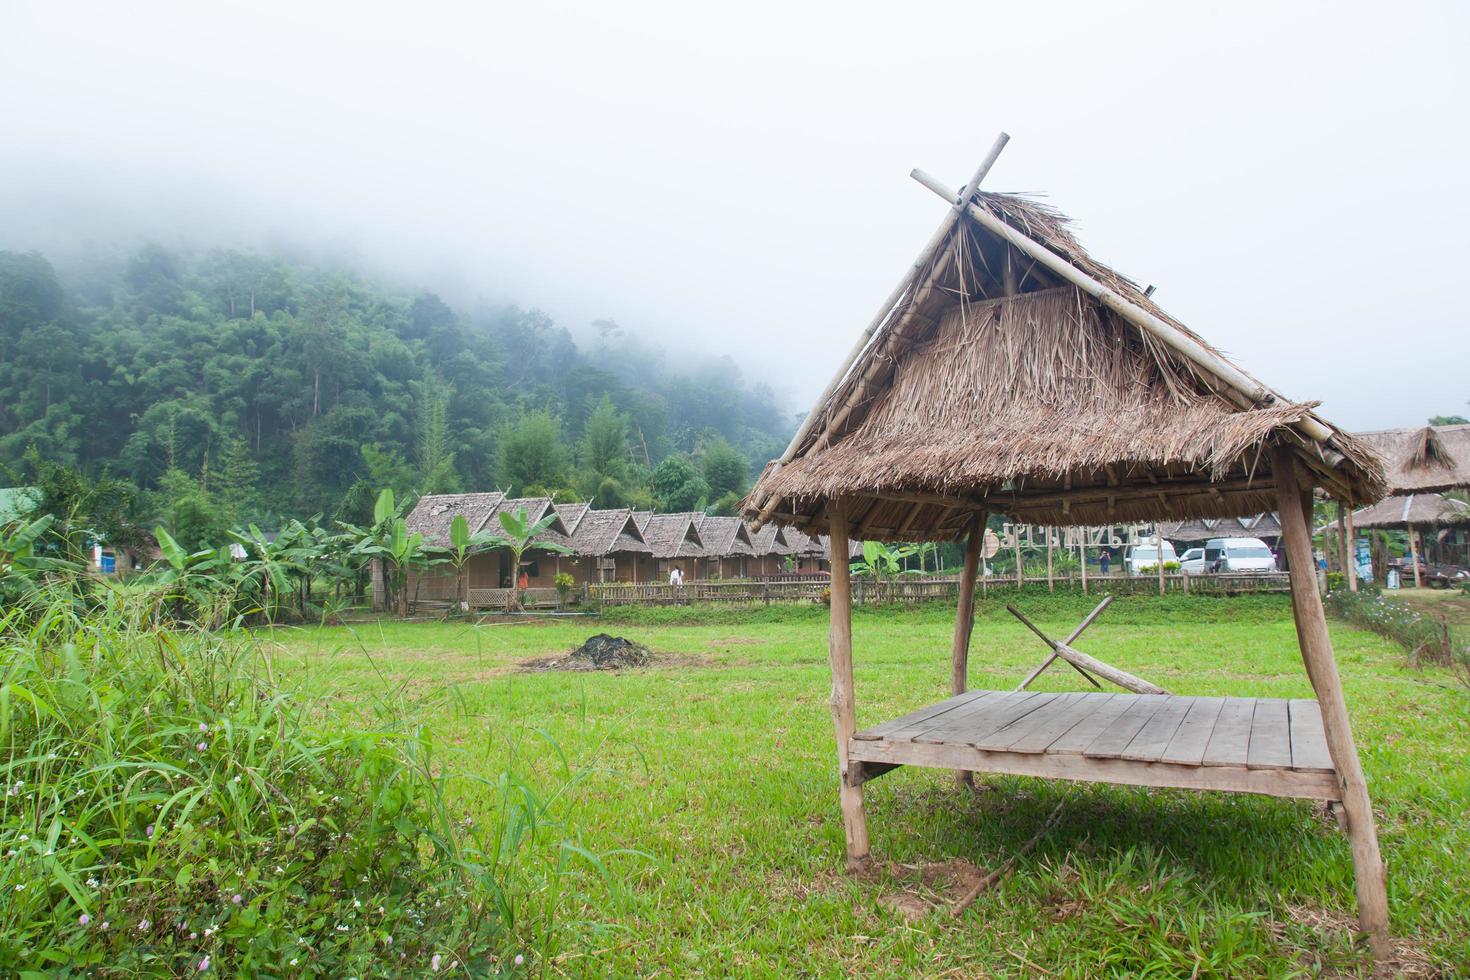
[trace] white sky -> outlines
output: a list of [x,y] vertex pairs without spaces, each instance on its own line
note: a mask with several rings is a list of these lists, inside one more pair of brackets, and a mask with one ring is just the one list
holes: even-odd
[[288,240],[355,254],[462,302],[476,296],[543,307],[573,329],[604,316],[677,349],[729,354],[804,410],[942,217],[945,205],[906,176],[916,165],[959,186],[1002,128],[1014,137],[985,186],[1041,193],[1073,217],[1093,254],[1146,284],[1165,307],[1292,399],[1322,399],[1327,417],[1356,429],[1413,424],[1434,413],[1470,413],[1470,338],[1462,297],[1470,200],[1470,6],[1455,3],[859,4],[679,4],[76,3],[0,1],[0,247],[61,248],[84,238],[121,235],[209,245]]

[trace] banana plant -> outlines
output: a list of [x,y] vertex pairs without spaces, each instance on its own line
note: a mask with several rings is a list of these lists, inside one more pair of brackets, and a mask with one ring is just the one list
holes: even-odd
[[[531,522],[523,506],[514,513],[503,512],[498,515],[502,531],[493,537],[492,541],[510,550],[512,555],[512,572],[513,582],[518,576],[522,555],[530,546],[534,538],[555,522],[557,516],[553,510],[536,522]],[[536,549],[557,554],[571,554],[572,549],[557,542],[543,541],[536,543]],[[516,609],[523,609],[523,602],[518,590],[512,589]]]
[[219,619],[232,598],[226,579],[218,573],[232,568],[233,559],[228,546],[189,553],[162,527],[158,526],[154,531],[165,566],[154,574],[155,581],[163,587],[153,616],[156,626],[165,607],[181,613],[186,603],[194,607],[194,620],[202,624],[212,624]]
[[69,563],[36,555],[36,545],[55,521],[54,515],[46,514],[34,520],[18,522],[8,527],[0,527],[0,598],[9,603],[31,589],[41,572],[51,565],[70,567]]
[[471,534],[467,519],[462,515],[456,515],[451,523],[449,534],[450,546],[446,549],[442,549],[448,562],[454,569],[456,581],[456,612],[468,612],[467,582],[465,575],[465,567],[470,557],[481,550],[501,544],[502,540],[498,535],[483,529]]
[[375,504],[373,527],[362,529],[343,524],[349,533],[358,537],[350,553],[379,561],[387,602],[402,618],[408,614],[407,580],[409,569],[433,563],[425,553],[422,534],[408,531],[405,520],[395,503],[392,489],[383,489]]
[[867,540],[863,541],[863,559],[850,564],[850,571],[852,575],[872,578],[877,588],[875,592],[882,598],[884,583],[896,576],[905,573],[903,566],[905,560],[921,552],[920,546],[911,544],[896,546],[890,546],[878,541]]
[[232,530],[228,535],[243,549],[244,555],[239,564],[241,585],[243,589],[257,596],[261,613],[267,622],[273,622],[283,596],[291,594],[294,589],[292,577],[301,573],[304,567],[300,561],[300,549],[295,547],[294,540],[298,535],[294,530],[282,531],[272,541],[253,522],[244,533]]

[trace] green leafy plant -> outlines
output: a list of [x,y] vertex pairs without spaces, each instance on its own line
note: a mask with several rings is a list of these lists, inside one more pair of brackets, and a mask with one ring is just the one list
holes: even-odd
[[483,530],[471,534],[467,519],[462,515],[456,515],[451,523],[449,534],[450,547],[444,550],[447,560],[454,570],[456,582],[456,592],[455,611],[468,612],[468,585],[465,574],[465,568],[468,561],[475,553],[500,543],[500,539],[493,533]]
[[[502,530],[494,539],[510,550],[512,558],[511,566],[513,578],[518,577],[522,556],[531,545],[534,538],[556,521],[556,513],[550,511],[538,521],[531,522],[524,508],[519,506],[514,513],[502,512],[498,515]],[[554,541],[536,542],[537,549],[556,554],[570,554],[573,549]],[[524,602],[518,590],[512,589],[516,609],[524,608]]]
[[912,544],[893,546],[871,540],[863,541],[863,559],[850,564],[851,575],[873,579],[879,600],[883,599],[885,583],[901,574],[918,574],[904,569],[905,560],[920,553],[920,546]]
[[395,504],[393,491],[389,488],[381,491],[375,504],[373,525],[365,529],[343,524],[348,537],[352,542],[350,554],[378,562],[387,605],[404,618],[408,613],[407,579],[410,569],[424,567],[432,563],[425,550],[422,533],[408,531],[402,512]]
[[575,579],[570,573],[562,572],[556,575],[554,579],[554,585],[562,605],[568,604],[570,595],[575,585]]

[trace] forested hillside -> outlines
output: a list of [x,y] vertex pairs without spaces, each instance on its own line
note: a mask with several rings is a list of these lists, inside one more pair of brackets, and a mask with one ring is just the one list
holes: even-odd
[[780,451],[794,424],[763,384],[746,384],[731,360],[709,356],[681,370],[611,321],[599,321],[583,345],[542,312],[510,306],[472,311],[452,309],[431,292],[405,293],[354,274],[285,259],[225,250],[186,256],[150,246],[63,276],[41,254],[0,253],[0,466],[0,485],[35,480],[43,463],[63,464],[95,479],[107,474],[137,489],[136,516],[144,523],[187,499],[204,523],[273,522],[282,515],[353,515],[383,486],[403,494],[498,488],[615,504],[728,507],[749,482],[753,468]]

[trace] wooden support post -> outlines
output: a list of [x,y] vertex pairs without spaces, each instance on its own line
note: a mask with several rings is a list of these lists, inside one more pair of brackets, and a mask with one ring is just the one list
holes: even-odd
[[1349,575],[1350,550],[1347,537],[1346,522],[1346,508],[1342,501],[1337,500],[1337,527],[1339,560],[1344,577]]
[[1347,508],[1345,518],[1345,530],[1348,540],[1349,563],[1347,570],[1349,588],[1351,592],[1357,592],[1359,588],[1357,561],[1356,537],[1351,508]]
[[1053,529],[1049,526],[1045,529],[1047,544],[1047,574],[1048,588],[1049,592],[1054,592],[1053,553]]
[[[971,519],[964,555],[964,562],[959,587],[956,619],[952,648],[952,693],[957,695],[967,691],[968,651],[973,627],[975,587],[984,545],[986,518],[982,512]],[[964,786],[973,784],[971,772],[956,770],[955,777],[957,785]]]
[[829,647],[829,664],[832,676],[830,703],[837,743],[840,781],[840,802],[843,815],[849,870],[858,870],[868,861],[869,849],[860,767],[854,767],[849,761],[849,741],[856,731],[855,701],[852,650],[852,603],[849,564],[846,559],[849,547],[849,532],[846,508],[839,500],[829,506],[831,562]]
[[1164,596],[1166,592],[1166,585],[1164,563],[1164,553],[1163,548],[1164,540],[1162,536],[1161,529],[1156,524],[1156,551],[1159,595]]
[[1418,549],[1416,543],[1416,531],[1414,525],[1407,525],[1414,584],[1415,589],[1422,587],[1422,583],[1419,564]]
[[1080,579],[1083,595],[1088,594],[1086,557],[1086,528],[1079,528],[1080,536],[1079,535]]
[[1014,538],[1014,552],[1016,564],[1016,582],[1018,591],[1024,586],[1024,572],[1021,541],[1021,525],[1014,522],[1012,527]]
[[1303,660],[1319,702],[1326,739],[1341,791],[1354,863],[1359,920],[1362,931],[1368,935],[1378,970],[1390,969],[1393,953],[1390,939],[1384,865],[1380,853],[1370,798],[1352,735],[1349,718],[1314,573],[1310,522],[1311,486],[1302,482],[1293,453],[1279,445],[1271,451],[1271,467],[1278,493],[1278,509],[1289,566],[1293,611]]

